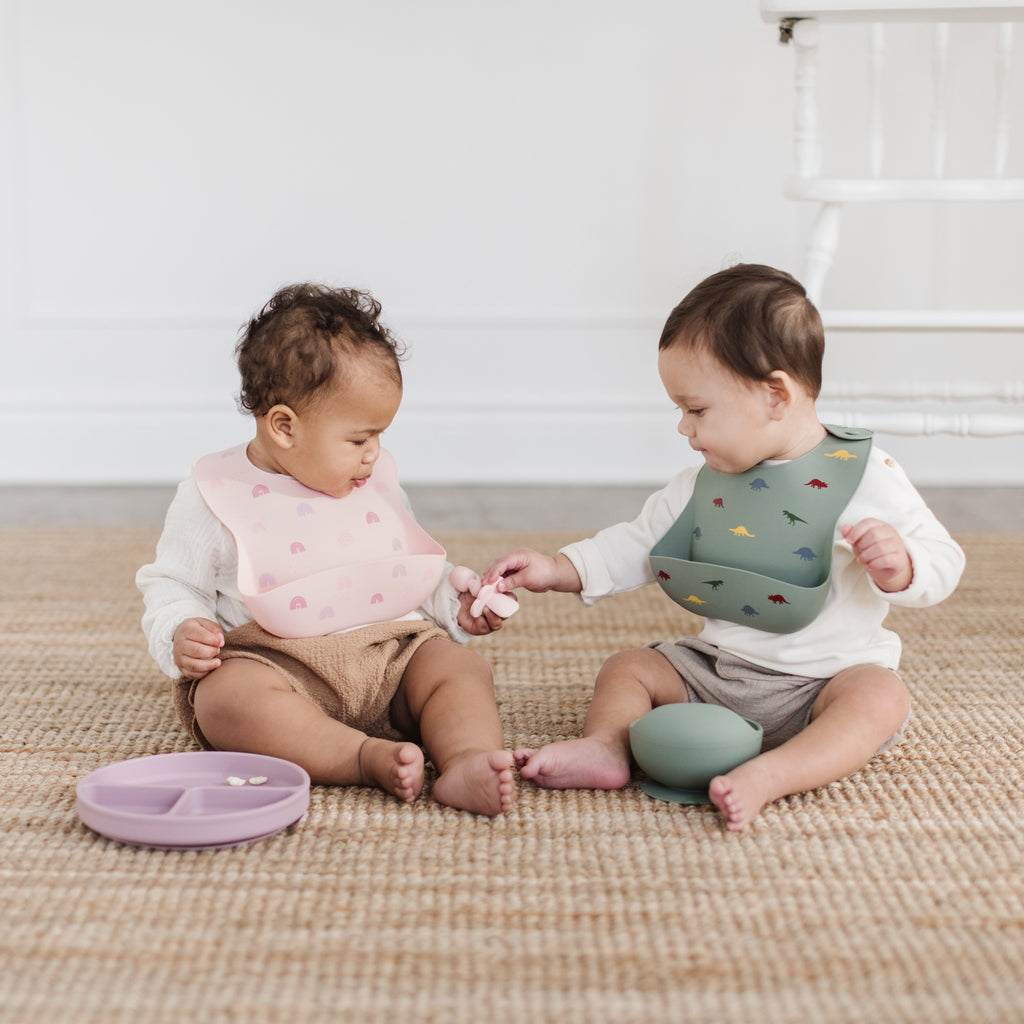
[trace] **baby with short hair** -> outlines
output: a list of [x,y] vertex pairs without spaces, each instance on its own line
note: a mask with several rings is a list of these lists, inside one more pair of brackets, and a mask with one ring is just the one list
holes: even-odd
[[490,668],[464,641],[500,628],[502,619],[487,607],[472,615],[473,596],[454,589],[443,549],[416,524],[400,486],[393,458],[380,443],[402,400],[401,348],[380,319],[381,305],[366,292],[303,283],[279,290],[244,329],[235,351],[242,380],[240,403],[255,419],[255,434],[248,442],[201,459],[179,487],[167,514],[154,561],[136,574],[147,607],[142,621],[152,655],[174,681],[174,704],[184,726],[202,747],[276,755],[304,767],[317,784],[376,786],[408,803],[418,799],[426,778],[422,745],[438,771],[432,794],[441,803],[492,817],[512,809],[515,794],[512,752],[505,750]]
[[691,701],[719,704],[763,725],[765,740],[761,754],[711,781],[709,795],[732,831],[746,827],[769,801],[819,787],[849,775],[899,739],[910,712],[910,696],[898,673],[900,638],[882,625],[890,606],[923,607],[940,602],[954,590],[964,568],[964,555],[892,458],[871,443],[870,432],[823,426],[814,405],[821,386],[824,333],[818,312],[794,277],[769,267],[742,264],[711,276],[694,288],[670,314],[660,338],[658,368],[666,392],[681,413],[678,428],[705,465],[685,469],[649,498],[636,520],[610,527],[549,557],[526,548],[497,559],[483,574],[484,582],[505,590],[578,592],[586,604],[657,581],[676,602],[706,618],[700,635],[614,654],[600,669],[581,737],[515,752],[521,775],[546,788],[619,788],[631,778],[629,724],[660,705]]

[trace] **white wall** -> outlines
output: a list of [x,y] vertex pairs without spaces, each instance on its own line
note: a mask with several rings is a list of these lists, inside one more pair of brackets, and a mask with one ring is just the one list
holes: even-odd
[[[239,325],[282,283],[306,278],[371,288],[410,349],[405,402],[387,438],[407,481],[647,482],[662,479],[689,456],[655,372],[656,339],[668,310],[702,277],[737,259],[775,264],[799,274],[810,211],[781,197],[782,182],[792,167],[792,53],[760,19],[754,0],[632,0],[526,0],[513,4],[452,0],[358,3],[353,0],[185,0],[166,6],[127,0],[0,0],[0,428],[0,482],[163,482],[178,479],[197,455],[247,437],[248,423],[235,412],[232,349]],[[1000,309],[1024,307],[1024,214],[1019,205],[984,211],[889,209],[847,223],[825,306],[962,304]],[[913,339],[904,356],[890,338],[835,331],[830,337],[830,382],[916,380],[935,372],[1002,383],[1024,379],[1020,331],[981,338],[951,334]],[[881,438],[920,483],[1024,482],[1019,440]],[[844,124],[852,89],[843,79],[831,97]],[[911,109],[895,134],[901,140],[918,127]],[[841,68],[857,51],[848,45],[830,52]],[[1018,77],[1024,70],[1023,29],[1015,41]],[[1024,89],[1014,87],[1014,117],[1024,110]],[[1023,173],[1018,134],[1013,173]]]

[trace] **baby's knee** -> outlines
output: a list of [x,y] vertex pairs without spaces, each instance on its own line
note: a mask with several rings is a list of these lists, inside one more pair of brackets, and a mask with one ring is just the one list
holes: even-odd
[[493,673],[490,663],[477,651],[451,641],[452,645],[456,650],[459,657],[463,659],[464,670],[473,674],[493,685]]
[[235,659],[226,662],[197,683],[194,690],[193,703],[197,722],[205,735],[212,740],[216,734],[231,733],[245,723],[259,702],[260,693],[269,690],[291,690],[284,677],[269,667],[243,659]]
[[438,639],[428,641],[414,655],[410,665],[418,668],[426,664],[440,676],[446,676],[468,678],[485,682],[489,685],[493,685],[493,674],[490,664],[478,651],[449,639]]
[[450,692],[454,689],[465,694],[481,695],[493,701],[495,692],[493,674],[489,663],[476,651],[450,640],[432,639],[416,650],[403,673],[395,699],[401,705],[407,707],[414,721],[418,721],[425,704],[439,691]]
[[897,673],[883,670],[883,674],[876,682],[871,691],[871,696],[879,718],[884,717],[887,721],[902,725],[910,714],[911,700],[909,692],[904,682]]
[[651,647],[642,647],[618,652],[610,656],[603,664],[598,673],[595,685],[599,687],[616,687],[625,684],[639,683],[649,690],[653,696],[662,690],[666,682],[678,686],[680,682],[679,675],[666,657]]
[[628,677],[637,677],[647,674],[651,661],[650,655],[655,653],[649,648],[640,648],[616,652],[607,658],[598,672],[598,681]]
[[858,705],[869,712],[878,722],[890,724],[893,732],[905,723],[909,716],[911,708],[910,694],[901,677],[894,671],[876,666],[864,665],[845,670],[835,677],[819,697],[819,702],[824,698],[829,702],[852,691],[856,696]]

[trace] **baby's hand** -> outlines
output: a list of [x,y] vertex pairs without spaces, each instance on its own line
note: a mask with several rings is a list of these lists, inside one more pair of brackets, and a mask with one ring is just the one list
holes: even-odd
[[448,579],[460,596],[459,626],[472,635],[484,635],[500,628],[504,620],[518,610],[518,601],[513,595],[497,593],[494,585],[484,586],[480,578],[470,569],[464,566],[454,566]]
[[504,618],[496,613],[492,608],[485,606],[479,616],[473,616],[472,607],[477,600],[472,593],[466,591],[459,594],[460,606],[457,620],[460,627],[468,634],[478,636],[486,635],[501,628],[504,623]]
[[208,619],[200,618],[190,618],[181,623],[175,631],[173,639],[173,652],[175,665],[186,679],[199,679],[223,664],[218,656],[225,641],[223,632],[218,624]]
[[913,578],[913,565],[902,539],[896,530],[888,524],[877,519],[869,518],[852,525],[841,526],[842,535],[850,544],[858,563],[863,566],[871,579],[881,590],[892,593],[907,589]]
[[553,557],[544,555],[532,549],[521,549],[496,560],[484,572],[482,578],[485,585],[496,584],[499,592],[506,593],[520,587],[533,592],[545,592],[551,590],[579,593],[582,589],[582,583],[573,563],[562,553]]

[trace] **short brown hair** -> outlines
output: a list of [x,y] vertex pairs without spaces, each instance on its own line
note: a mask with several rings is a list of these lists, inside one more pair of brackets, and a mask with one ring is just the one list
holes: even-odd
[[821,390],[824,331],[820,316],[801,284],[788,273],[767,266],[752,264],[739,264],[708,277],[689,292],[668,317],[659,342],[659,351],[680,343],[708,353],[740,377],[764,382],[774,371],[782,370],[803,384],[815,399]]
[[401,387],[402,379],[400,364],[405,350],[380,320],[381,305],[369,292],[304,283],[281,288],[241,330],[235,353],[242,383],[238,401],[242,408],[257,416],[265,415],[274,406],[281,403],[297,409],[310,405],[343,374],[346,359],[367,355],[380,358],[382,367]]

